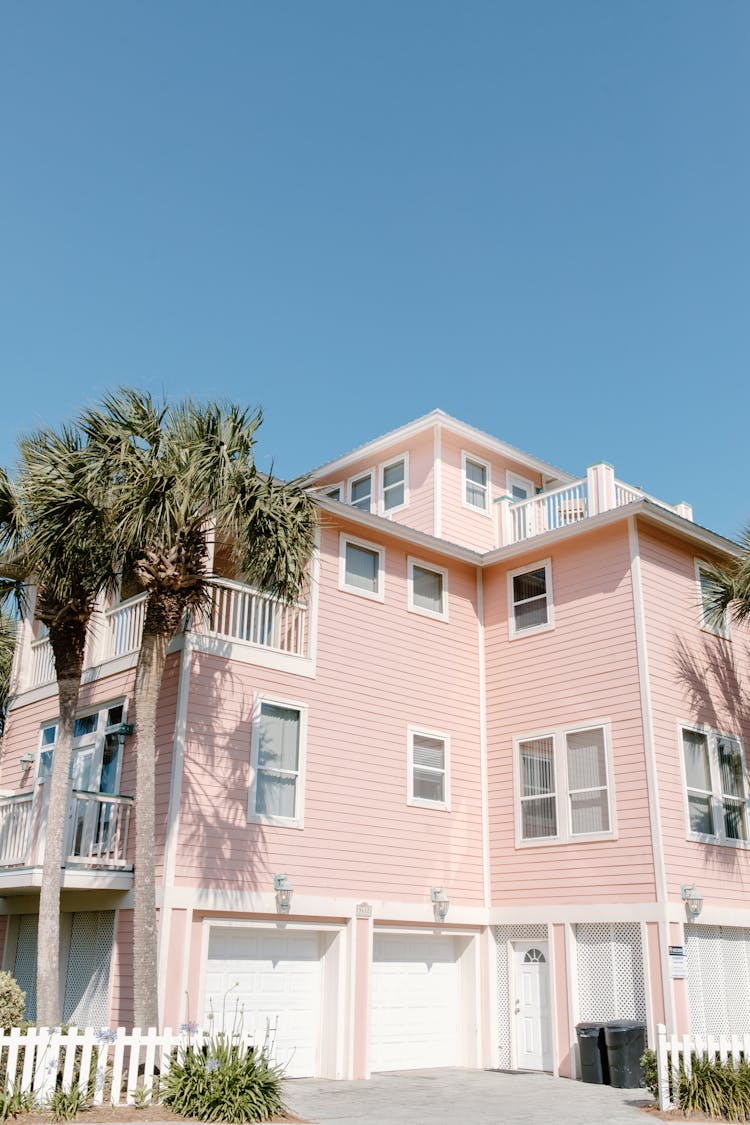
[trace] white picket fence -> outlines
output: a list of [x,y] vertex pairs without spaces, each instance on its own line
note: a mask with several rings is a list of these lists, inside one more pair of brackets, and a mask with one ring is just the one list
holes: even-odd
[[718,1059],[725,1064],[731,1058],[736,1064],[742,1055],[750,1060],[750,1034],[713,1036],[688,1035],[680,1037],[673,1035],[668,1037],[665,1025],[658,1025],[656,1049],[658,1072],[659,1106],[661,1111],[676,1107],[681,1072],[689,1078],[692,1074],[693,1056],[700,1058],[707,1056],[709,1060]]
[[[83,1091],[92,1089],[94,1105],[142,1104],[159,1098],[159,1080],[163,1081],[174,1059],[189,1051],[199,1051],[210,1044],[212,1032],[182,1028],[178,1033],[169,1028],[160,1033],[151,1027],[145,1034],[140,1030],[79,1028],[72,1026],[67,1031],[34,1026],[25,1031],[16,1028],[0,1033],[0,1080],[8,1091],[19,1088],[39,1105],[46,1104],[59,1085],[67,1093],[76,1085]],[[231,1039],[244,1051],[255,1046],[254,1035],[232,1034]]]

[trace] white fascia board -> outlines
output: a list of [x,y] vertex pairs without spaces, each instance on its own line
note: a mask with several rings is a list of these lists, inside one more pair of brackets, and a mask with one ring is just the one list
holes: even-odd
[[367,529],[371,536],[377,537],[386,535],[418,546],[430,552],[477,566],[482,564],[482,555],[472,550],[414,529],[390,519],[356,509],[350,505],[324,497],[315,497],[315,504],[321,510],[335,515],[341,520]]
[[644,499],[609,510],[605,512],[568,525],[562,528],[523,540],[508,546],[495,549],[481,556],[481,566],[487,566],[536,551],[547,550],[547,546],[600,528],[632,516],[639,516],[653,523],[672,531],[681,537],[732,557],[741,557],[743,551],[738,544],[648,500]]
[[484,432],[447,414],[440,409],[436,410],[362,445],[347,453],[310,471],[306,476],[308,481],[312,483],[321,476],[337,472],[352,462],[366,456],[374,457],[382,450],[436,424],[466,439],[543,475],[566,482],[578,479],[552,465],[522,451]]

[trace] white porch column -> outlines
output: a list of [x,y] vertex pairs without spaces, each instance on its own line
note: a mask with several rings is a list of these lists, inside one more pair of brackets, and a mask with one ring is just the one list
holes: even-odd
[[503,496],[498,498],[495,502],[498,506],[499,540],[499,546],[505,546],[514,543],[513,530],[513,523],[511,513],[512,498],[508,496]]

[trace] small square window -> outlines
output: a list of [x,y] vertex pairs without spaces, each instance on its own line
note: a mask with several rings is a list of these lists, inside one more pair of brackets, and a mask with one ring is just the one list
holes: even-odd
[[420,730],[409,730],[409,804],[447,809],[448,805],[448,773],[449,741],[446,735]]
[[530,567],[510,572],[508,576],[509,590],[509,634],[512,640],[517,636],[544,631],[553,626],[551,587],[551,565],[548,559]]
[[328,498],[340,501],[342,497],[342,485],[337,485],[326,490],[324,494]]
[[448,614],[447,591],[448,572],[444,569],[432,566],[409,557],[408,563],[409,583],[409,610],[446,621]]
[[384,596],[383,568],[384,550],[376,545],[342,535],[340,542],[340,588],[369,598],[382,601]]
[[465,506],[485,512],[489,512],[489,491],[490,469],[489,464],[479,459],[470,456],[464,453],[462,458],[463,462],[463,502]]
[[406,461],[402,458],[397,461],[384,466],[382,470],[382,487],[383,511],[387,512],[404,506],[406,501]]
[[370,512],[372,508],[372,473],[368,472],[350,482],[349,493],[351,506],[366,512]]

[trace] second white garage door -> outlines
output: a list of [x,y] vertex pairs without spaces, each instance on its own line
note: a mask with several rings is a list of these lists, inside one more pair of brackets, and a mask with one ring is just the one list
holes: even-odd
[[237,927],[211,927],[205,985],[204,1021],[214,1014],[214,1027],[232,1029],[239,1006],[243,1013],[244,1028],[253,1032],[259,1041],[263,1041],[267,1023],[277,1024],[275,1056],[291,1078],[316,1075],[321,1011],[321,955],[320,936],[314,932],[276,933]]
[[425,1068],[457,1065],[458,1055],[458,968],[455,939],[445,936],[376,934],[374,938],[372,984],[372,1011],[370,1067],[372,1071]]

